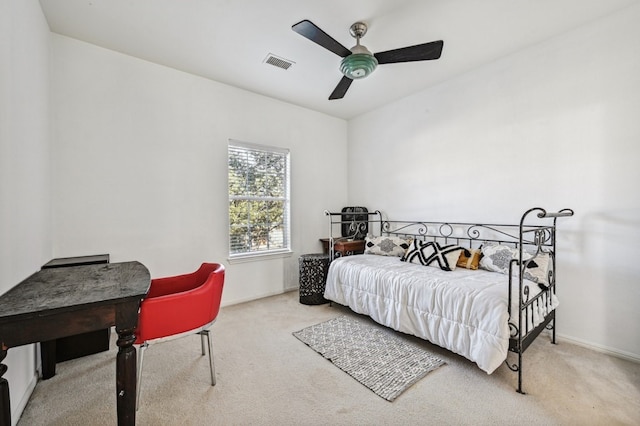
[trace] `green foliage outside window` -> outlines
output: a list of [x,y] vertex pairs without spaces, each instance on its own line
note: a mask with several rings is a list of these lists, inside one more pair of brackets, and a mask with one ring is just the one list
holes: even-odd
[[264,148],[256,149],[240,146],[230,145],[228,162],[230,239],[230,254],[259,252],[284,249],[288,248],[288,153],[277,150],[271,151]]

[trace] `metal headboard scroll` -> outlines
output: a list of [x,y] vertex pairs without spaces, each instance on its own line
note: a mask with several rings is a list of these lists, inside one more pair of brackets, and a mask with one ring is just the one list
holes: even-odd
[[[382,220],[381,225],[381,234],[418,238],[424,240],[433,240],[449,244],[465,245],[471,248],[478,247],[485,243],[498,243],[511,245],[515,247],[524,246],[535,246],[541,249],[553,247],[555,240],[554,232],[557,218],[574,215],[571,209],[563,209],[556,213],[548,213],[542,208],[533,208],[526,212],[522,217],[520,224],[488,224],[457,222],[415,221]],[[553,224],[525,224],[525,220],[530,213],[538,211],[538,218],[553,218]]]
[[[478,247],[484,243],[505,243],[516,246],[520,243],[518,225],[494,224],[486,224],[455,222],[400,221],[384,220],[381,225],[382,234],[416,238],[423,240],[432,240],[447,244],[457,244],[471,248]],[[535,244],[534,238],[523,241],[526,244]],[[549,238],[543,238],[540,242],[544,243]]]
[[368,232],[369,223],[368,211],[366,207],[351,206],[342,208],[342,216],[341,237],[349,239],[360,240],[364,239]]
[[[358,212],[350,213],[351,219],[344,222],[345,212],[331,212],[325,209],[324,214],[330,217],[329,226],[330,224],[329,235],[329,249],[330,259],[334,259],[334,254],[333,250],[334,242],[341,240],[349,240],[364,234],[374,232],[373,225],[382,223],[382,213],[378,210],[370,212]],[[342,236],[342,232],[343,224],[345,229],[349,229],[349,236]],[[338,228],[340,237],[335,237],[336,232],[334,228]],[[377,233],[381,233],[380,228]]]

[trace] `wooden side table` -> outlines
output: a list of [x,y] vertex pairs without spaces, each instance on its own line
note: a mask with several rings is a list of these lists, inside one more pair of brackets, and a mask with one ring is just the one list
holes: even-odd
[[[365,241],[363,240],[345,240],[335,239],[334,246],[334,258],[338,257],[364,253]],[[329,246],[330,238],[321,238],[320,241],[323,247],[323,254],[329,254]]]
[[365,240],[342,240],[334,243],[334,257],[338,257],[364,253]]
[[321,242],[324,254],[329,254],[329,248],[330,238],[322,238],[318,240]]

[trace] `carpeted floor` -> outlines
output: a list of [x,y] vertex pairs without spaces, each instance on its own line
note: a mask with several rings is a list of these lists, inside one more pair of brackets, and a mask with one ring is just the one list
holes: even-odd
[[[139,425],[391,425],[425,424],[444,425],[640,425],[640,364],[612,357],[561,341],[559,345],[550,345],[543,335],[525,353],[524,388],[528,395],[515,393],[517,376],[503,366],[489,376],[466,359],[418,339],[409,338],[444,360],[448,365],[431,372],[390,403],[382,399],[291,336],[293,332],[343,314],[357,316],[343,307],[299,305],[297,291],[286,294],[225,308],[212,328],[218,385],[211,387],[206,356],[201,358],[199,335],[152,346],[146,351],[141,400],[137,421]],[[18,425],[116,425],[115,394],[115,346],[112,342],[110,351],[58,364],[56,377],[38,383]]]

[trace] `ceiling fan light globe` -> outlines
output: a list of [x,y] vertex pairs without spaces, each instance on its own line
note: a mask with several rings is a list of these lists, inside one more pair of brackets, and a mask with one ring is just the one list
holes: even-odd
[[340,66],[340,71],[347,77],[354,79],[361,79],[371,74],[376,68],[378,64],[377,60],[373,55],[366,53],[354,53],[342,59]]

